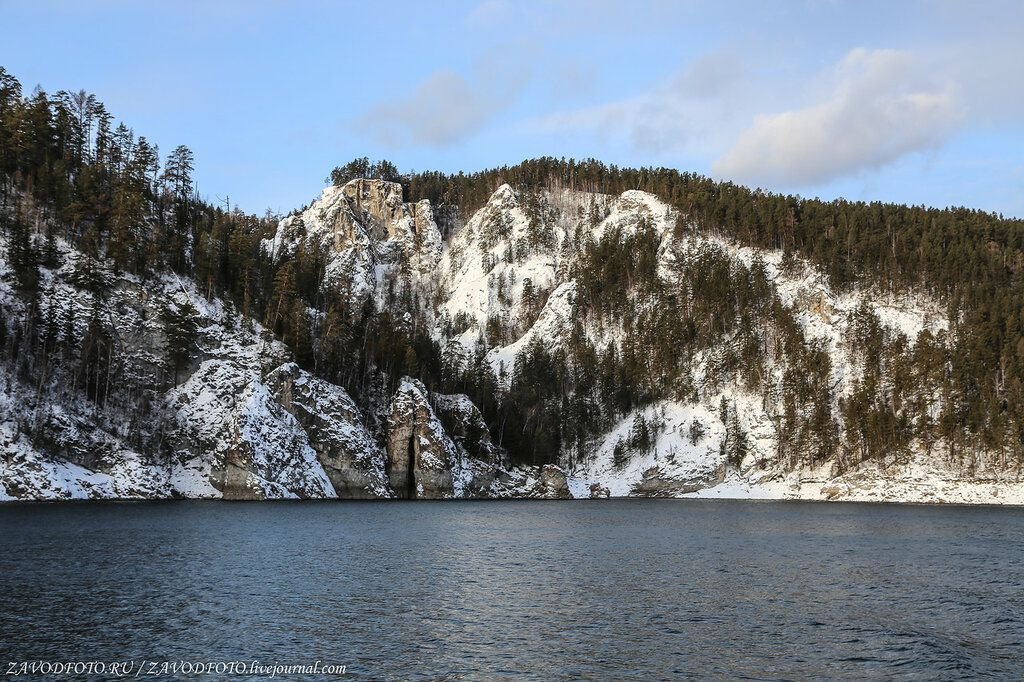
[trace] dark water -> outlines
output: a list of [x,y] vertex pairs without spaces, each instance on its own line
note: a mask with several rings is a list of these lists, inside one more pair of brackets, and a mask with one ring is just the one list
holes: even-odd
[[1022,678],[1024,669],[1024,509],[714,501],[613,500],[597,502],[367,503],[163,503],[0,507],[0,662],[32,660],[258,660],[262,663],[347,665],[348,679],[661,679],[682,677],[827,678]]

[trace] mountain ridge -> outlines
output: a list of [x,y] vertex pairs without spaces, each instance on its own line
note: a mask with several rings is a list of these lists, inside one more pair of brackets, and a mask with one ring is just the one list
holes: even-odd
[[[471,400],[432,393],[417,381],[405,378],[387,410],[384,448],[374,442],[354,401],[341,389],[311,375],[287,359],[288,351],[254,323],[250,340],[261,339],[258,351],[244,351],[238,338],[243,324],[224,330],[224,302],[207,300],[177,277],[166,276],[163,294],[196,306],[209,334],[220,335],[220,345],[205,352],[217,358],[201,361],[165,399],[179,425],[189,431],[194,457],[184,460],[179,452],[179,478],[208,485],[170,485],[159,492],[131,487],[131,479],[155,478],[136,469],[115,486],[117,466],[107,487],[77,472],[78,486],[59,487],[60,472],[54,472],[52,485],[25,483],[24,470],[7,463],[2,477],[9,497],[82,496],[222,496],[228,498],[304,496],[531,496],[539,490],[556,496],[629,495],[675,496],[728,491],[749,496],[886,499],[885,487],[894,485],[891,474],[874,479],[862,467],[838,476],[817,466],[820,488],[814,491],[813,468],[787,469],[775,461],[767,414],[739,384],[692,403],[661,399],[617,419],[610,430],[588,444],[595,456],[557,459],[547,478],[562,476],[563,483],[539,485],[545,465],[517,469],[491,444],[486,458],[476,459],[453,441],[435,415],[431,400],[463,402],[479,415]],[[517,356],[534,343],[556,349],[570,334],[579,285],[570,275],[580,258],[570,248],[614,233],[617,240],[652,230],[658,237],[655,271],[667,278],[676,259],[708,249],[745,266],[760,263],[785,306],[796,311],[802,331],[828,340],[832,354],[843,360],[836,381],[847,379],[855,362],[843,354],[835,320],[857,311],[865,302],[834,294],[809,265],[790,262],[782,273],[783,254],[741,247],[678,228],[678,215],[653,195],[631,190],[616,198],[569,191],[533,198],[545,205],[548,219],[559,225],[540,247],[518,246],[531,237],[530,219],[521,208],[519,195],[506,183],[462,226],[440,242],[419,235],[441,235],[432,218],[412,230],[413,209],[426,217],[429,204],[396,205],[401,188],[391,182],[358,179],[328,190],[301,215],[330,218],[297,226],[294,217],[282,219],[261,246],[275,260],[288,260],[309,243],[324,247],[329,255],[320,287],[333,288],[341,272],[354,302],[369,294],[383,307],[393,277],[416,285],[424,297],[442,301],[435,310],[423,310],[434,339],[462,347],[447,357],[471,358],[492,319],[503,316],[524,330],[506,345],[489,348],[483,356],[501,385],[509,386]],[[1019,491],[1016,481],[987,481],[989,500],[973,489],[960,497],[931,480],[942,471],[919,457],[908,462],[908,470],[916,466],[917,493],[902,491],[894,499],[1014,501]],[[906,335],[949,330],[935,302],[903,303],[875,306],[882,326]],[[416,492],[411,495],[401,475],[383,474],[388,468],[408,466],[401,455],[417,420],[393,416],[403,395],[415,395],[429,430],[415,435],[413,450],[423,444]],[[324,453],[346,439],[335,434],[313,448],[307,429],[341,430],[360,443],[353,457],[327,474]],[[585,206],[599,206],[602,216],[582,240],[564,218]],[[751,451],[735,464],[728,461],[730,406]],[[219,413],[205,402],[212,396],[244,405],[240,412]],[[472,318],[466,330],[448,337],[444,329],[459,315]],[[310,420],[342,413],[348,420],[312,428]],[[305,387],[305,426],[297,422],[299,386]],[[615,340],[616,329],[589,330],[597,342]],[[529,286],[548,292],[541,304],[527,303]],[[360,214],[352,209],[368,196],[385,197]],[[652,442],[633,452],[639,423]],[[186,463],[204,459],[203,451],[225,455],[187,470]],[[713,406],[726,400],[725,419]],[[79,257],[69,246],[63,257],[73,261]],[[365,472],[356,473],[358,460],[368,463]],[[512,262],[498,263],[511,250]],[[292,459],[273,460],[286,451]],[[913,478],[902,485],[914,489]]]

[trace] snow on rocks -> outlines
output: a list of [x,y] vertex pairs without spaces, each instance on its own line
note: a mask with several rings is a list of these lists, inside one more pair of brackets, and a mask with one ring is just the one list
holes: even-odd
[[324,189],[319,199],[299,214],[286,217],[280,221],[274,237],[263,241],[263,250],[276,259],[292,255],[304,243],[325,249],[329,257],[324,284],[328,285],[338,282],[350,283],[354,294],[372,293],[376,288],[381,267],[395,265],[405,258],[417,272],[428,273],[434,268],[441,256],[443,242],[429,202],[423,201],[413,204],[403,203],[401,184],[380,180],[355,179],[342,186],[332,186]]
[[529,496],[536,480],[524,488],[528,474],[510,473],[502,459],[503,452],[493,444],[480,411],[467,396],[430,393],[419,380],[404,377],[393,398],[388,415],[387,472],[391,488],[398,497],[422,499],[506,497]]
[[571,477],[562,466],[547,464],[542,466],[519,466],[511,467],[499,466],[491,472],[492,478],[487,487],[480,493],[479,497],[522,499],[570,499],[576,497],[587,497],[583,494],[575,494],[581,489],[579,480]]
[[[0,485],[5,499],[58,499],[195,497],[262,498],[297,497],[334,497],[338,494],[318,455],[323,452],[328,465],[343,451],[365,465],[365,481],[352,481],[367,496],[387,496],[381,452],[362,427],[354,405],[339,387],[323,386],[302,376],[311,388],[292,391],[297,397],[288,404],[304,419],[312,414],[309,434],[262,377],[282,364],[288,352],[280,342],[268,339],[259,324],[228,315],[221,300],[204,298],[192,282],[167,273],[143,283],[129,274],[112,278],[107,301],[100,305],[99,314],[110,323],[119,340],[136,351],[128,355],[123,370],[138,385],[157,386],[164,368],[162,310],[168,306],[182,308],[187,302],[195,312],[197,362],[178,371],[178,386],[166,392],[154,392],[155,408],[138,423],[137,406],[119,406],[116,401],[98,405],[58,381],[50,385],[26,387],[12,373],[0,372]],[[90,306],[99,305],[72,283],[70,263],[81,256],[62,243],[62,267],[40,273],[51,293],[45,303],[69,311],[83,324]],[[7,314],[12,300],[0,300]]]
[[212,461],[212,483],[227,499],[261,499],[271,497],[336,497],[328,477],[296,419],[275,400],[269,388],[256,374],[223,361],[211,360],[203,363],[187,382],[168,393],[168,404],[175,412],[177,427],[167,435],[173,453],[181,460],[199,455]]
[[[1024,482],[982,474],[969,481],[944,468],[940,457],[918,452],[899,466],[868,463],[839,474],[832,465],[788,472],[778,460],[774,405],[731,378],[711,382],[714,348],[695,359],[693,380],[697,389],[687,403],[667,400],[631,412],[594,440],[591,450],[577,460],[565,453],[557,465],[510,467],[490,437],[479,411],[466,396],[431,394],[417,379],[405,377],[388,406],[385,428],[372,434],[353,399],[341,388],[311,375],[289,361],[287,349],[254,323],[239,324],[220,301],[203,297],[192,283],[167,274],[144,283],[126,274],[114,279],[106,314],[127,346],[139,349],[124,370],[135,378],[157,378],[162,370],[160,308],[188,303],[197,311],[199,361],[183,369],[177,387],[160,395],[160,447],[152,451],[135,445],[113,417],[105,420],[93,404],[53,391],[36,406],[36,391],[0,372],[0,499],[220,497],[237,499],[351,497],[541,497],[672,496],[828,499],[931,502],[1024,503]],[[761,263],[782,304],[790,309],[808,341],[818,342],[829,355],[836,401],[849,390],[860,369],[846,342],[851,318],[868,308],[890,334],[904,334],[912,345],[922,331],[945,333],[950,327],[941,306],[924,295],[893,296],[869,290],[834,292],[823,274],[799,259],[784,259],[782,252],[741,246],[679,227],[680,214],[654,195],[634,190],[615,196],[552,188],[529,196],[502,184],[481,209],[443,240],[430,202],[404,203],[401,185],[377,180],[357,180],[328,189],[305,210],[282,220],[262,248],[274,258],[285,259],[303,245],[324,249],[328,259],[324,286],[343,282],[353,294],[383,298],[387,277],[407,277],[429,307],[424,312],[439,343],[455,357],[469,359],[494,319],[507,331],[485,357],[498,375],[510,376],[517,354],[535,340],[555,348],[575,324],[577,287],[570,274],[589,240],[651,228],[660,240],[658,274],[671,278],[673,260],[693,249],[716,249],[746,268]],[[79,254],[61,242],[62,267],[41,270],[45,312],[72,313],[82,326],[94,301],[71,282]],[[747,456],[738,466],[727,466],[722,403],[746,436]],[[0,308],[11,317],[23,314],[9,281],[9,267],[0,259]],[[621,339],[621,328],[582,329],[600,348]]]
[[502,185],[492,195],[487,204],[473,215],[466,224],[452,236],[450,244],[441,261],[442,288],[448,295],[440,307],[440,313],[451,319],[464,318],[471,322],[471,328],[464,337],[466,346],[473,347],[479,332],[493,316],[510,318],[518,314],[525,280],[530,280],[532,286],[543,290],[551,287],[555,279],[557,264],[554,249],[535,254],[530,246],[530,220],[510,186]]
[[276,399],[300,424],[339,497],[350,498],[379,498],[392,496],[385,471],[385,455],[363,424],[361,415],[355,403],[343,389],[317,378],[302,370],[294,363],[286,363],[269,374],[266,381],[272,388]]
[[582,497],[603,496],[621,497],[626,496],[675,496],[717,484],[722,481],[725,473],[725,463],[720,446],[725,434],[725,427],[714,412],[699,405],[688,405],[672,402],[659,402],[644,409],[635,411],[617,423],[596,446],[594,455],[572,470],[573,496]]
[[678,213],[653,194],[637,190],[627,190],[612,203],[608,214],[593,231],[594,238],[599,238],[612,228],[618,228],[625,234],[634,234],[644,223],[663,236],[667,234],[674,228]]
[[405,376],[392,400],[388,416],[387,470],[390,486],[398,496],[411,499],[424,498],[429,499],[457,497],[457,481],[460,488],[464,481],[453,473],[462,469],[460,465],[461,452],[448,436],[430,404],[426,388],[417,380]]
[[882,466],[876,463],[866,463],[843,475],[835,476],[830,466],[793,471],[781,476],[758,481],[730,471],[723,483],[688,494],[683,497],[738,499],[789,499],[829,501],[934,504],[973,504],[1024,505],[1024,482],[1005,475],[965,480],[962,475],[947,469],[932,459],[918,455],[904,465]]
[[34,448],[22,438],[12,441],[4,428],[0,433],[0,484],[4,488],[0,493],[0,500],[34,499],[40,500],[97,499],[109,498],[128,499],[149,499],[169,496],[162,472],[155,467],[143,464],[136,453],[123,452],[119,462],[108,472],[90,470],[71,462],[49,457]]
[[[455,341],[466,350],[458,355],[469,358],[489,321],[495,318],[518,332],[512,340],[490,348],[486,357],[497,374],[508,379],[518,353],[536,338],[548,348],[557,346],[574,324],[576,284],[567,276],[586,239],[599,239],[613,230],[625,236],[647,227],[660,237],[659,275],[670,278],[672,260],[690,249],[714,249],[747,268],[760,261],[782,304],[790,309],[808,341],[821,343],[830,358],[835,401],[849,393],[860,370],[847,342],[853,317],[868,309],[890,335],[903,334],[912,345],[923,330],[937,335],[950,329],[942,305],[926,296],[912,293],[898,297],[868,289],[835,293],[823,273],[796,257],[787,263],[782,252],[741,246],[688,229],[679,230],[680,214],[654,195],[630,190],[617,197],[561,189],[544,191],[531,199],[504,184],[494,192],[487,204],[454,233],[442,260],[440,316],[457,321],[452,338],[438,338],[444,345]],[[794,483],[786,474],[778,458],[774,402],[751,393],[735,378],[709,391],[699,391],[693,403],[660,403],[641,411],[650,420],[657,411],[664,411],[666,424],[651,448],[642,452],[623,450],[616,462],[615,445],[627,442],[636,414],[629,414],[595,442],[586,462],[561,462],[569,472],[566,485],[574,497],[637,495],[737,495],[745,497],[803,496],[818,499],[867,495],[883,486],[894,500],[905,494],[913,499],[948,499],[952,492],[934,481],[943,480],[941,472],[911,483],[882,486],[887,473],[861,479],[855,484],[843,481],[821,492],[830,474],[815,475],[813,483]],[[721,402],[728,404],[746,437],[747,455],[737,472],[726,467],[719,449],[726,430],[718,415]],[[514,323],[524,320],[523,290],[525,280],[550,292],[539,312],[522,327]],[[537,473],[524,469],[502,472],[503,494],[516,495],[536,485]],[[550,235],[551,242],[536,250],[522,246],[530,236],[531,210]],[[599,347],[618,340],[617,329],[583,329]],[[695,384],[704,386],[713,350],[695,363]],[[696,418],[706,430],[695,446],[683,426]],[[942,468],[922,454],[924,468],[938,472]],[[993,489],[1008,489],[1001,481]]]
[[571,327],[574,299],[577,289],[576,282],[569,281],[561,284],[552,292],[536,321],[524,335],[509,345],[492,349],[487,355],[487,359],[497,376],[503,376],[509,379],[515,364],[516,356],[535,340],[541,341],[549,350],[559,344],[562,339],[566,338],[565,331]]

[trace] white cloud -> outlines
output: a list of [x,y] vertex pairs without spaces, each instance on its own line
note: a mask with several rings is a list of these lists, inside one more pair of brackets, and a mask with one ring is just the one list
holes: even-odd
[[434,72],[424,80],[407,96],[379,104],[368,111],[357,121],[358,127],[377,138],[379,142],[392,147],[398,147],[410,144],[437,147],[446,147],[461,141],[480,130],[500,112],[511,105],[517,87],[513,84],[504,92],[477,84],[452,71],[443,69]]
[[826,98],[810,106],[759,117],[713,165],[715,174],[745,182],[791,186],[815,185],[865,169],[880,167],[907,154],[939,146],[964,122],[965,110],[958,87],[951,81],[937,82],[909,53],[900,51],[855,49],[847,54],[831,74],[832,89]]
[[[1024,55],[1024,44],[1010,28],[991,29],[984,39],[964,37],[959,41],[922,42],[910,50],[852,48],[833,65],[817,71],[808,68],[810,59],[799,59],[800,48],[786,49],[771,41],[744,49],[720,50],[696,59],[676,74],[632,96],[613,98],[589,107],[546,114],[530,120],[526,127],[531,132],[589,134],[601,142],[627,143],[646,160],[706,164],[716,175],[780,190],[806,188],[884,166],[913,153],[937,149],[961,131],[985,127],[1012,130],[1024,125],[1024,83],[1017,72]],[[954,8],[964,27],[964,36],[972,35],[971,23]]]
[[712,147],[724,131],[723,124],[735,117],[735,99],[741,96],[746,75],[744,64],[731,52],[713,52],[697,59],[653,89],[635,96],[587,108],[551,114],[534,120],[531,127],[540,132],[589,132],[603,138],[625,140],[642,153],[660,154]]

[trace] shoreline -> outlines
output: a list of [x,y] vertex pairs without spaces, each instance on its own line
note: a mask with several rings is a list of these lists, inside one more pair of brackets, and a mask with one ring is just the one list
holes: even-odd
[[823,505],[855,505],[917,507],[957,507],[1002,509],[1017,508],[1024,510],[1024,503],[1018,501],[1006,502],[977,502],[934,500],[830,499],[807,497],[749,497],[699,496],[696,492],[676,497],[658,497],[626,496],[590,498],[488,497],[437,499],[355,498],[288,498],[242,499],[170,497],[164,498],[77,498],[55,499],[10,499],[0,500],[0,508],[23,506],[74,506],[124,504],[185,503],[222,503],[231,505],[286,504],[406,504],[410,503],[453,504],[482,502],[487,503],[614,503],[618,501],[637,501],[660,502],[679,501],[705,503],[710,502],[793,503]]

